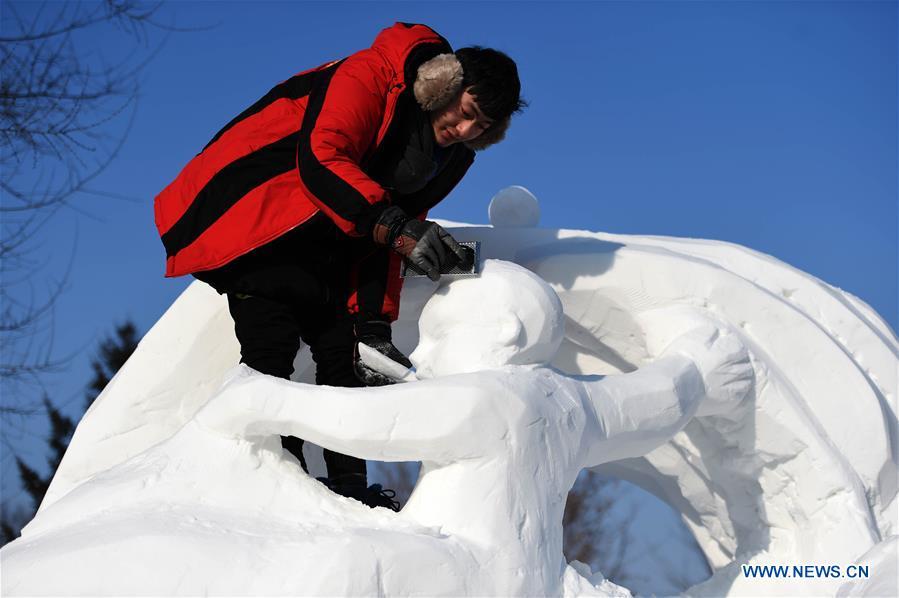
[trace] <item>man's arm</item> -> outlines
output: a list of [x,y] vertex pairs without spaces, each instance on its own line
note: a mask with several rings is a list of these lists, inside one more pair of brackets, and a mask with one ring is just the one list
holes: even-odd
[[502,442],[500,420],[490,412],[492,403],[471,376],[457,376],[453,380],[427,381],[385,387],[349,388],[305,385],[259,374],[244,366],[240,366],[240,373],[196,415],[199,425],[225,434],[247,438],[280,434],[299,437],[329,449],[360,458],[385,461],[424,461],[447,462],[480,456],[493,443]]
[[588,420],[593,420],[596,429],[585,432],[592,441],[586,468],[607,462],[644,455],[668,441],[687,424],[694,415],[704,394],[702,378],[694,363],[685,356],[675,355],[662,358],[632,373],[606,377],[602,381],[584,384],[594,414],[588,413]]
[[375,142],[385,114],[394,102],[400,90],[391,87],[391,73],[375,50],[365,50],[349,57],[330,70],[322,71],[309,97],[298,142],[297,160],[300,182],[306,190],[310,199],[345,233],[351,236],[368,236],[376,219],[389,203],[388,193],[361,169],[362,160]]
[[694,330],[677,338],[656,361],[628,374],[607,377],[597,382],[588,383],[584,386],[594,417],[595,430],[586,432],[593,442],[589,450],[588,467],[611,461],[645,455],[670,439],[686,425],[694,415],[720,415],[732,412],[741,405],[753,386],[754,376],[748,353],[735,333],[708,326]]

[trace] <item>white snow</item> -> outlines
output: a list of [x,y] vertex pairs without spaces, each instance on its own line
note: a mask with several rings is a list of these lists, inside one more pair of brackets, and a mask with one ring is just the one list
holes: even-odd
[[537,227],[540,217],[540,210],[537,198],[525,187],[514,185],[500,190],[491,200],[488,207],[489,222],[495,227]]
[[[524,276],[521,268],[511,263],[488,260],[478,278],[462,278],[440,288],[430,298],[419,319],[420,337],[415,350],[410,356],[419,378],[429,378],[496,368],[511,364],[549,363],[556,354],[564,336],[563,309],[555,292],[544,292],[547,284],[534,275]],[[511,278],[517,284],[509,284]]]
[[837,592],[837,597],[864,596],[880,596],[887,597],[896,596],[896,582],[899,577],[899,536],[893,536],[889,539],[880,543],[859,558],[855,564],[868,567],[868,573],[875,572],[871,577],[856,578],[842,585]]
[[[721,242],[512,227],[500,218],[496,228],[468,226],[451,230],[460,241],[480,240],[486,261],[482,276],[436,285],[426,280],[408,280],[394,337],[400,349],[411,353],[421,380],[379,389],[337,389],[272,379],[241,366],[225,301],[201,283],[191,285],[146,337],[82,421],[36,518],[3,552],[3,595],[44,594],[433,595],[614,595],[624,591],[580,563],[565,564],[561,552],[561,519],[565,495],[582,467],[593,467],[639,484],[681,511],[715,573],[689,593],[697,595],[896,595],[896,384],[899,344],[890,328],[864,303],[769,256]],[[368,459],[423,461],[422,474],[407,506],[398,515],[338,497],[305,474],[277,442],[283,432]],[[740,565],[850,564],[870,562],[869,580],[745,578]],[[305,349],[297,355],[295,381],[311,382],[311,359]]]

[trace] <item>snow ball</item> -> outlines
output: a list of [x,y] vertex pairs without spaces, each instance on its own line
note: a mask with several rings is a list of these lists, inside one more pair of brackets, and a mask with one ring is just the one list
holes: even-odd
[[489,222],[495,227],[535,227],[539,224],[540,212],[538,200],[529,190],[521,186],[513,185],[500,190],[491,200],[488,209]]

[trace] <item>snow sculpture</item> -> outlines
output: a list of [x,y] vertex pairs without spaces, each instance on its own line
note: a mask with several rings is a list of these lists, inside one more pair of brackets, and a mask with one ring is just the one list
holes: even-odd
[[[421,341],[412,358],[425,381],[380,388],[342,389],[298,384],[260,375],[241,365],[219,393],[173,438],[87,481],[39,514],[23,538],[4,551],[4,593],[152,594],[465,595],[550,595],[621,592],[607,581],[595,587],[563,561],[561,523],[566,495],[582,467],[642,455],[668,440],[695,415],[723,414],[747,408],[754,378],[748,354],[736,334],[694,310],[670,309],[645,312],[651,349],[660,357],[635,372],[603,378],[572,378],[545,366],[563,340],[562,311],[557,295],[540,279],[517,265],[488,260],[480,278],[460,280],[438,289],[421,315]],[[407,507],[399,514],[369,509],[331,493],[301,472],[278,447],[278,434],[292,434],[345,453],[376,460],[423,460],[422,474]]]
[[489,222],[495,227],[507,227],[511,228],[526,227],[535,227],[539,224],[540,212],[538,200],[529,190],[522,186],[514,185],[500,190],[491,200],[488,207]]
[[[743,576],[742,566],[823,563],[846,566],[896,533],[896,441],[895,384],[889,385],[889,348],[867,328],[841,322],[832,296],[822,292],[816,304],[799,304],[818,289],[799,277],[780,273],[787,287],[776,295],[759,290],[757,284],[698,257],[688,261],[652,247],[629,246],[563,256],[549,252],[531,258],[529,267],[549,280],[564,280],[572,270],[582,272],[601,259],[613,257],[615,265],[596,276],[581,276],[561,292],[567,312],[605,332],[603,350],[631,358],[617,362],[626,371],[644,362],[639,343],[632,342],[646,326],[636,322],[608,323],[616,311],[628,314],[682,300],[686,287],[705,309],[738,326],[752,350],[764,360],[757,366],[758,394],[753,410],[735,411],[717,418],[695,418],[672,442],[643,458],[619,462],[601,469],[606,473],[635,482],[666,500],[684,514],[714,570],[712,578],[688,590],[689,595],[833,595],[844,580],[821,577],[795,581]],[[747,268],[735,250],[725,261],[731,269]],[[823,323],[810,322],[801,310],[824,312]],[[866,349],[839,347],[848,338],[869,343]],[[701,255],[703,245],[687,248]],[[719,248],[714,258],[724,261]],[[895,344],[892,362],[896,369]]]
[[[771,257],[736,245],[715,241],[611,234],[566,229],[508,228],[504,219],[493,219],[494,227],[446,224],[458,240],[482,242],[482,256],[519,263],[549,281],[561,300],[565,315],[565,335],[552,366],[571,375],[631,373],[654,359],[650,311],[662,315],[665,328],[680,318],[670,306],[692,307],[730,325],[751,350],[756,378],[754,401],[727,414],[694,418],[673,439],[643,457],[603,464],[602,471],[631,481],[660,497],[682,514],[715,575],[686,593],[721,595],[897,595],[897,463],[899,452],[896,410],[899,343],[893,330],[863,301]],[[169,548],[166,538],[145,537],[146,551],[122,576],[172,550],[170,575],[182,574],[188,586],[193,575],[220,570],[222,560],[239,553],[268,554],[271,560],[256,567],[251,584],[242,568],[224,572],[209,592],[285,594],[297,552],[273,549],[297,535],[318,535],[333,546],[346,528],[395,530],[439,538],[439,531],[332,499],[319,484],[296,474],[296,465],[282,461],[276,448],[184,428],[210,399],[239,355],[225,301],[202,283],[191,285],[142,341],[138,349],[80,423],[35,522],[26,528],[24,538],[3,549],[3,593],[10,587],[10,550],[27,544],[34,553],[100,550],[107,528],[91,525],[91,515],[114,503],[133,505],[131,520],[120,514],[133,531],[204,520],[206,533]],[[849,564],[871,564],[869,580],[744,578],[741,564]],[[419,316],[436,288],[427,280],[407,280],[394,339],[405,353],[417,347]],[[566,568],[565,593],[591,592],[590,572],[573,563],[584,576]],[[297,381],[312,381],[311,356],[302,348],[295,361]],[[222,470],[200,467],[200,463],[228,463]],[[61,581],[78,573],[71,568],[60,570]],[[162,497],[183,493],[166,508]],[[308,558],[329,563],[320,550]],[[256,479],[256,486],[224,481]],[[444,571],[435,565],[422,575]],[[272,505],[263,514],[255,505]],[[60,585],[55,593],[71,593]]]

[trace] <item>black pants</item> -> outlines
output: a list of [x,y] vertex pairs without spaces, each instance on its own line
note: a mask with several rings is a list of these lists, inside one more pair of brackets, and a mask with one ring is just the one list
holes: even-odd
[[[354,341],[353,320],[346,312],[347,276],[356,251],[352,243],[335,243],[338,234],[333,224],[322,214],[291,232],[216,270],[194,273],[195,277],[213,286],[218,292],[227,294],[236,334],[241,347],[241,361],[259,372],[287,379],[293,372],[293,361],[302,341],[310,347],[316,366],[316,384],[349,387],[361,386],[352,369]],[[329,477],[347,485],[366,484],[366,461],[324,450]],[[291,437],[282,437],[282,445],[306,467],[302,454],[303,440]]]
[[[315,305],[308,302],[290,304],[259,297],[228,293],[229,310],[235,323],[235,331],[241,347],[241,362],[262,373],[288,379],[293,372],[293,361],[302,341],[310,347],[316,366],[316,384],[343,387],[355,387],[362,386],[353,371],[353,349],[355,340],[352,317],[327,303]],[[340,454],[326,449],[324,455],[329,477],[348,485],[366,484],[366,464],[364,460]],[[300,460],[303,468],[307,469],[302,453],[303,440],[292,437],[282,437],[282,446]]]

